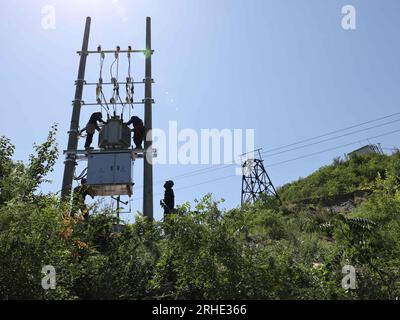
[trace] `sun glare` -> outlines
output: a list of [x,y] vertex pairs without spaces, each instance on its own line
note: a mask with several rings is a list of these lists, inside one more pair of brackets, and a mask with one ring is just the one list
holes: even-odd
[[119,16],[122,20],[127,20],[126,11],[124,1],[118,0],[70,0],[66,1],[64,0],[60,0],[55,2],[55,6],[57,10],[58,14],[66,15],[66,16],[74,18],[82,18],[82,16],[92,16],[98,18],[103,18],[110,15],[114,15]]

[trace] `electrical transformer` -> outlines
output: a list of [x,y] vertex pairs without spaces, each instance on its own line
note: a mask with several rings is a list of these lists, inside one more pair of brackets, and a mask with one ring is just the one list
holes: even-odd
[[101,149],[126,149],[130,147],[131,143],[131,131],[129,127],[125,124],[123,122],[117,115],[108,120],[106,124],[102,128],[99,134],[99,142],[98,144]]
[[132,195],[133,178],[132,175],[132,154],[131,150],[119,150],[117,151],[107,151],[91,152],[88,157],[87,185],[90,186],[91,191],[94,196]]

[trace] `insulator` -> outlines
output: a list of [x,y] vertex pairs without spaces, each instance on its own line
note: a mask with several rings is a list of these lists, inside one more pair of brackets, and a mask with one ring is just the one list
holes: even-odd
[[100,96],[102,87],[100,86],[102,85],[97,85],[96,88],[96,98],[98,98]]
[[120,48],[118,45],[116,48],[115,57],[115,59],[118,59],[119,56]]

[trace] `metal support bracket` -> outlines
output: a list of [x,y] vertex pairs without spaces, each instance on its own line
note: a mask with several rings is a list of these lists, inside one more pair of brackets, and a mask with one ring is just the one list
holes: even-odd
[[82,79],[78,79],[76,80],[75,81],[75,85],[77,85],[81,83],[84,85],[86,85],[86,80]]
[[143,81],[143,83],[147,83],[145,82],[149,79],[152,81],[150,82],[154,84],[155,82],[153,78],[144,78]]
[[150,102],[151,104],[155,104],[155,100],[151,98],[144,98],[143,100],[142,98],[142,103],[145,103]]

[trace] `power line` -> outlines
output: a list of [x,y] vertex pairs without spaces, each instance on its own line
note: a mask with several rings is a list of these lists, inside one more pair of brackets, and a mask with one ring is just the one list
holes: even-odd
[[[312,156],[331,151],[338,149],[356,144],[360,141],[358,139],[357,141],[350,143],[345,144],[335,147],[327,149],[317,152],[298,157],[291,159],[275,163],[268,165],[268,167],[276,166],[279,165],[297,160]],[[366,138],[367,139],[373,139],[389,135],[399,132],[400,132],[400,128],[399,130],[397,130],[386,133],[372,137]]]
[[[333,137],[319,141],[286,150],[270,154],[267,153],[276,150],[280,150],[290,146],[292,146],[308,141],[310,141],[336,133],[365,125],[371,123],[383,120],[400,114],[400,113],[395,113],[390,115],[382,117],[365,122],[341,129],[336,130],[329,133],[324,134],[311,138],[306,139],[293,143],[284,146],[271,149],[262,152],[262,155],[265,155],[269,157],[300,149],[311,146],[330,141],[358,133],[370,130],[398,122],[400,121],[400,119],[395,120],[374,126],[358,130],[338,136]],[[195,170],[184,173],[176,176],[170,177],[167,179],[178,180],[183,178],[190,177],[228,168],[239,165],[233,162],[233,164],[219,165]],[[157,184],[163,183],[165,179],[154,182]]]
[[269,155],[267,151],[263,152],[261,154],[265,154],[269,157],[282,154],[288,152],[304,148],[310,146],[330,141],[344,137],[358,133],[374,129],[395,123],[400,122],[400,119],[396,119],[398,120],[395,120],[378,125],[358,130],[344,134],[326,139],[308,144],[293,148],[275,153],[270,154]]
[[347,127],[329,132],[324,134],[309,138],[295,142],[290,144],[275,148],[264,151],[265,152],[270,152],[279,150],[299,144],[327,136],[340,132],[344,131],[358,127],[371,123],[380,121],[398,115],[400,115],[400,111],[386,116],[374,119],[361,123]]
[[[353,142],[337,146],[332,148],[326,149],[316,152],[305,155],[291,159],[286,160],[275,163],[267,166],[269,167],[276,166],[295,161],[320,154],[335,150],[356,144],[360,141],[358,140]],[[201,185],[210,183],[234,177],[240,177],[235,174],[231,174],[231,175],[219,178],[212,179],[207,181],[176,189],[177,190],[183,190],[195,187]],[[367,138],[365,139],[374,139],[400,132],[400,129],[382,134]],[[140,200],[143,198],[137,198],[133,200]],[[158,195],[159,195],[164,193],[158,193]]]

